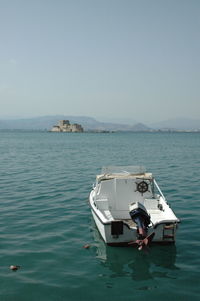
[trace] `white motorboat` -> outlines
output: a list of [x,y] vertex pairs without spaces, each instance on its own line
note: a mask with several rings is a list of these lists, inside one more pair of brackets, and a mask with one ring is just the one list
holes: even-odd
[[144,167],[129,166],[127,167],[120,166],[116,167],[106,167],[102,169],[102,173],[96,177],[96,184],[94,185],[89,197],[89,201],[93,217],[97,227],[104,241],[109,245],[136,245],[140,250],[151,242],[164,243],[174,243],[176,235],[177,225],[180,221],[176,216],[168,204],[152,173],[147,173]]

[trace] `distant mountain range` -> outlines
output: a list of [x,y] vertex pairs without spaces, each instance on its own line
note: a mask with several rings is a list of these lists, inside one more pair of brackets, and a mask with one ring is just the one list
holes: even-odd
[[65,119],[70,121],[70,123],[77,123],[81,124],[86,131],[102,131],[106,130],[111,131],[135,131],[133,132],[142,131],[165,130],[200,130],[200,120],[196,120],[183,118],[167,120],[149,125],[146,125],[142,123],[137,123],[132,125],[128,124],[115,123],[107,122],[101,122],[91,117],[83,116],[75,116],[57,115],[52,116],[45,116],[32,118],[22,119],[6,119],[0,120],[0,129],[21,130],[50,130],[53,126],[57,124],[59,120],[63,120]]
[[0,129],[8,129],[13,130],[11,129],[30,130],[50,130],[53,126],[57,124],[59,120],[68,120],[72,123],[76,123],[81,124],[86,131],[92,130],[99,131],[107,130],[112,131],[130,131],[147,130],[150,128],[142,124],[130,125],[114,123],[106,122],[101,122],[91,117],[81,116],[74,116],[58,115],[53,116],[47,116],[39,117],[24,119],[12,119],[0,120]]
[[150,127],[156,129],[168,129],[185,130],[193,130],[200,129],[200,120],[187,118],[175,118],[167,120],[151,124]]

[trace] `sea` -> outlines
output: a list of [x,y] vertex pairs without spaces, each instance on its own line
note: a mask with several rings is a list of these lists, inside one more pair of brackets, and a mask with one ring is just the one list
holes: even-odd
[[[0,301],[93,301],[177,300],[200,300],[200,137],[200,133],[56,133],[44,132],[0,131],[0,138]],[[102,167],[111,165],[141,165],[146,167],[147,171],[152,172],[172,209],[180,220],[175,245],[153,245],[145,251],[139,251],[132,247],[107,247],[100,236],[92,218],[88,202],[88,198],[97,174],[101,172]],[[21,266],[16,272],[9,269],[11,265]],[[89,244],[89,248],[83,247]]]

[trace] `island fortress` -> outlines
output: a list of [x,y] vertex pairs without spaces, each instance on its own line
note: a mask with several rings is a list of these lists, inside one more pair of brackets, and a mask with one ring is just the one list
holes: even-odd
[[79,124],[70,124],[69,120],[60,120],[58,123],[58,125],[54,125],[51,130],[51,132],[82,132],[84,131],[82,126]]

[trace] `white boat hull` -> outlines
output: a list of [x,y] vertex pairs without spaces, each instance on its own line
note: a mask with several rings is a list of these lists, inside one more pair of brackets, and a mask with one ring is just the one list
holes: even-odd
[[[96,225],[99,232],[105,243],[109,245],[115,246],[126,245],[131,242],[137,240],[137,227],[129,227],[128,221],[121,220],[123,222],[123,234],[116,234],[112,235],[112,224],[120,221],[119,219],[117,220],[107,221],[103,220],[101,212],[98,212],[92,201],[92,195],[90,195],[90,200],[91,212]],[[151,225],[148,229],[148,235],[155,233],[152,243],[161,243],[165,244],[170,243],[174,243],[176,238],[176,232],[178,225],[177,221],[164,221],[159,224],[158,223],[155,227]]]
[[[129,228],[124,222],[123,227],[123,234],[116,235],[112,235],[112,222],[108,223],[103,223],[93,209],[91,209],[91,212],[96,225],[99,232],[101,236],[106,244],[114,246],[127,245],[131,242],[137,240],[137,228],[133,229],[134,228]],[[170,243],[174,243],[176,238],[177,223],[165,223],[159,225],[155,228],[151,227],[149,227],[148,231],[148,235],[152,234],[150,233],[156,233],[152,242],[155,243],[161,243],[165,244]],[[173,237],[172,234],[172,229],[166,230],[165,227],[173,227]],[[166,236],[169,235],[169,237]]]

